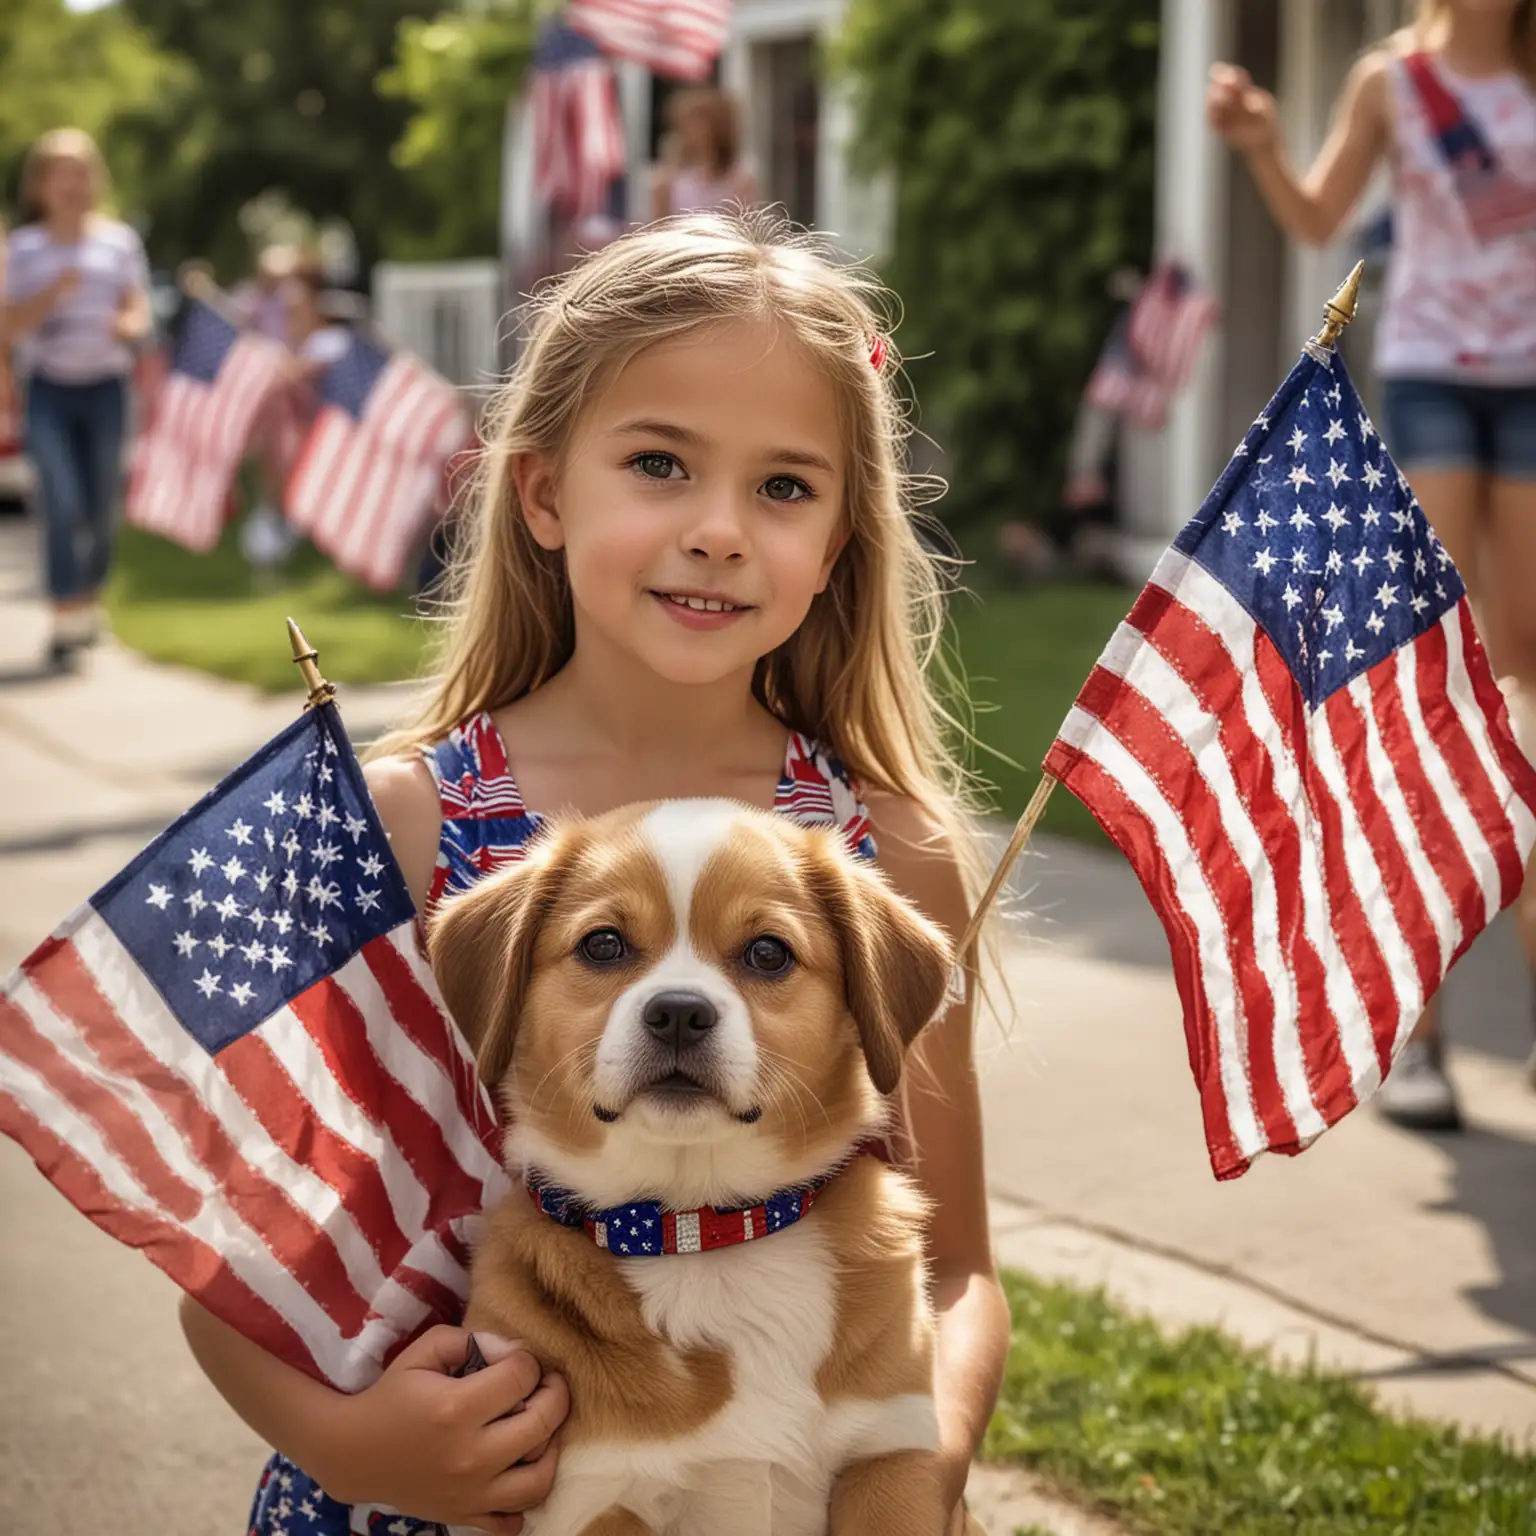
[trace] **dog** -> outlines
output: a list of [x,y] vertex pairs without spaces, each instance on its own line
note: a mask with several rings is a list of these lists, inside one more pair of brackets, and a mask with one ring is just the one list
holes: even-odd
[[555,1485],[524,1529],[545,1536],[935,1536],[945,1528],[933,1386],[934,1323],[924,1256],[925,1205],[915,1185],[878,1153],[908,1048],[945,999],[953,963],[948,939],[848,850],[840,834],[727,801],[656,802],[546,829],[517,863],[445,903],[429,926],[429,950],[441,990],[505,1116],[507,1165],[524,1182],[489,1214],[473,1257],[466,1326],[517,1339],[569,1382],[571,1402]]

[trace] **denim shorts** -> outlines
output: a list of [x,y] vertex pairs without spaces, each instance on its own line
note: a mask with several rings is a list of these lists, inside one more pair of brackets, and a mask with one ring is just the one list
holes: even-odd
[[1493,386],[1417,377],[1390,377],[1382,381],[1383,426],[1390,454],[1405,473],[1415,469],[1474,469],[1494,477],[1536,482],[1536,386]]

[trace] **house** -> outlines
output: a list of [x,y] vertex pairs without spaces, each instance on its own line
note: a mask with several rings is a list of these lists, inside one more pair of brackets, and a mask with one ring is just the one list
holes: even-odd
[[[1157,435],[1132,433],[1121,465],[1122,563],[1132,578],[1143,579],[1160,552],[1198,506],[1246,430],[1324,318],[1324,306],[1357,259],[1350,228],[1326,250],[1299,250],[1279,232],[1264,207],[1244,163],[1205,126],[1203,105],[1209,66],[1219,60],[1239,63],[1277,96],[1283,133],[1294,164],[1308,165],[1326,137],[1335,100],[1347,71],[1364,49],[1410,19],[1412,0],[1164,0],[1156,178],[1156,241],[1159,253],[1183,259],[1220,298],[1224,317],[1205,345],[1195,377],[1174,405],[1167,428]],[[1340,344],[1369,410],[1373,406],[1369,365],[1375,284],[1366,284],[1357,318]],[[1361,203],[1368,209],[1385,188],[1379,178]]]

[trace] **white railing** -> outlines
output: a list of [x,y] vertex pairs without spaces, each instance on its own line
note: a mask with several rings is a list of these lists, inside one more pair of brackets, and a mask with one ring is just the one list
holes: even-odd
[[503,327],[503,282],[500,264],[494,260],[465,260],[448,262],[381,262],[373,268],[373,318],[379,332],[389,343],[415,353],[454,384],[476,390],[489,390],[499,378],[504,364],[500,340]]

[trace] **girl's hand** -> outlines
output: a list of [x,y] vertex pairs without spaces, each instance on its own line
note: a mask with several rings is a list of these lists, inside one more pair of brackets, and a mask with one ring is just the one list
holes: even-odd
[[1218,63],[1211,67],[1206,109],[1208,124],[1235,148],[1246,153],[1274,148],[1278,141],[1278,120],[1275,98],[1271,93],[1255,86],[1247,71],[1237,66]]
[[348,1503],[383,1503],[417,1519],[471,1526],[498,1536],[515,1536],[524,1525],[519,1512],[541,1504],[552,1487],[558,1452],[551,1439],[569,1411],[569,1397],[563,1377],[543,1374],[537,1360],[524,1348],[479,1332],[475,1336],[489,1365],[462,1380],[449,1375],[464,1363],[471,1334],[466,1330],[438,1325],[402,1351],[375,1384],[348,1401],[349,1421],[335,1467],[315,1472],[332,1496]]

